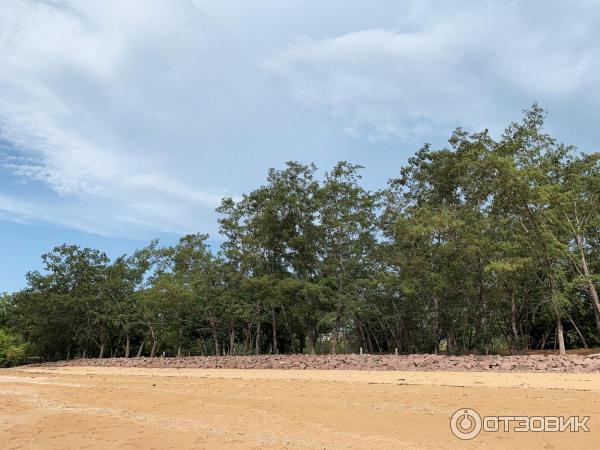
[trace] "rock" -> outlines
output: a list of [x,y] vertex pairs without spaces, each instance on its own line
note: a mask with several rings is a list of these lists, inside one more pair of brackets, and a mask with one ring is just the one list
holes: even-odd
[[309,369],[353,370],[364,370],[461,371],[477,370],[488,371],[562,372],[573,372],[600,373],[600,354],[582,356],[578,355],[534,355],[500,356],[471,355],[457,356],[417,354],[413,355],[269,355],[230,356],[220,357],[213,356],[137,358],[109,358],[103,359],[91,358],[41,364],[36,365],[55,366],[143,367],[152,368],[220,368],[265,369],[271,368],[304,370]]

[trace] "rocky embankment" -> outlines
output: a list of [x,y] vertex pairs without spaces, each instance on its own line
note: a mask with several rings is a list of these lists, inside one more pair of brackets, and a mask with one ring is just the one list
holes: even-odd
[[395,356],[391,355],[277,355],[205,357],[180,357],[79,359],[42,364],[46,366],[84,366],[107,367],[148,368],[188,368],[257,369],[344,370],[394,370],[417,371],[460,371],[527,372],[561,372],[600,373],[600,353],[588,355],[568,355],[564,356],[550,355],[486,356],[476,355],[454,356],[420,354]]

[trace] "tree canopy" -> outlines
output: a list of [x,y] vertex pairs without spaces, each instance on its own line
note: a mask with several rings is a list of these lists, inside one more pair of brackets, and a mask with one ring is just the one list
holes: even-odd
[[511,123],[497,140],[486,130],[472,134],[458,128],[449,139],[449,147],[436,150],[425,144],[384,188],[374,192],[361,187],[361,167],[342,160],[319,179],[316,166],[291,161],[282,170],[270,169],[265,184],[238,199],[224,198],[218,210],[222,244],[218,252],[207,245],[207,234],[193,234],[182,237],[177,245],[163,248],[154,240],[147,247],[111,261],[102,251],[62,244],[42,256],[44,271],[27,273],[27,287],[0,300],[0,359],[8,349],[51,357],[170,355],[224,355],[270,353],[356,352],[362,347],[366,352],[505,352],[532,349],[582,347],[600,344],[600,153],[580,153],[573,147],[560,144],[543,130],[545,112],[535,104],[519,122]]

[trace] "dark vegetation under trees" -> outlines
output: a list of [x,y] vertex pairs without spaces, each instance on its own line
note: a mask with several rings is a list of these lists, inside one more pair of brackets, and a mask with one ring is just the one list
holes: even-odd
[[418,352],[479,353],[594,346],[600,344],[600,304],[598,297],[600,266],[600,153],[578,154],[573,147],[562,145],[543,132],[544,111],[535,104],[519,123],[512,123],[497,141],[485,131],[471,135],[458,128],[449,139],[450,147],[435,151],[425,144],[380,192],[368,192],[360,186],[360,166],[341,161],[319,181],[315,166],[289,162],[284,170],[269,170],[266,184],[236,200],[226,197],[218,209],[224,243],[216,255],[207,247],[205,234],[186,235],[173,247],[160,247],[156,241],[131,255],[111,261],[100,251],[65,244],[42,256],[45,272],[29,272],[27,289],[2,297],[0,304],[0,359],[32,354],[60,358],[86,357],[279,353],[369,352]]

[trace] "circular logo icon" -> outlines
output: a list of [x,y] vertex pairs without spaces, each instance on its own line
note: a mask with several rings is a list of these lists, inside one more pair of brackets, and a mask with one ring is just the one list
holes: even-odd
[[474,410],[468,408],[464,408],[456,411],[452,416],[450,424],[451,430],[456,437],[463,440],[469,440],[474,438],[480,433],[482,426],[482,421],[480,415]]

